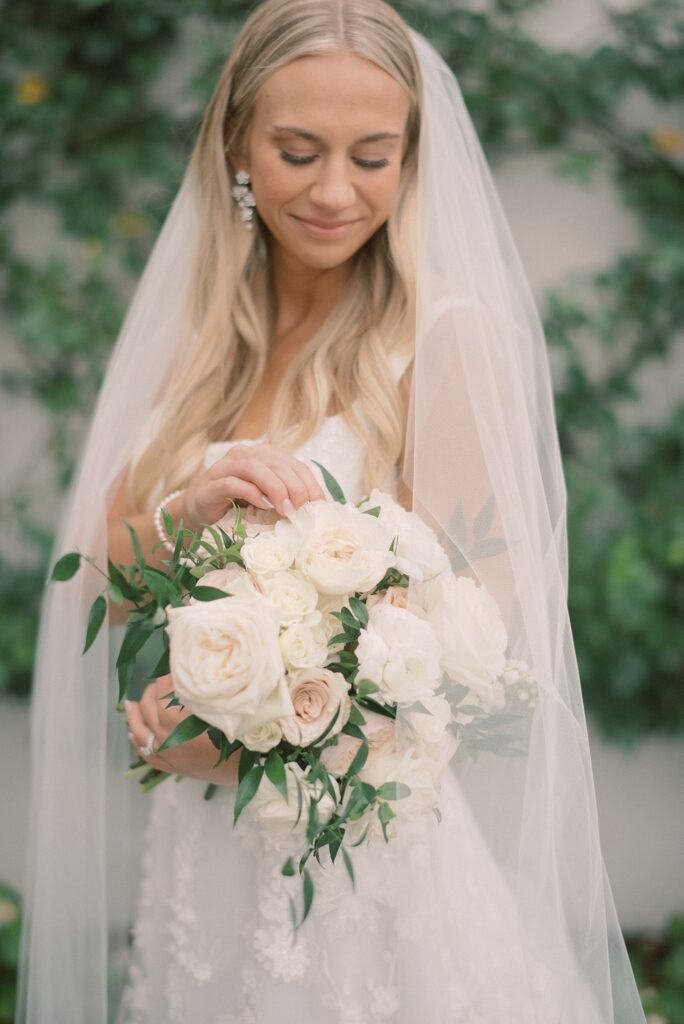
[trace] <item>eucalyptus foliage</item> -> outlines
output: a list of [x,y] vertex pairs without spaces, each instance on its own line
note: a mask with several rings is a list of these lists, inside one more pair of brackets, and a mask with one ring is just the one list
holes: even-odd
[[[457,73],[489,161],[536,149],[552,157],[555,172],[591,188],[596,176],[609,174],[638,227],[638,243],[593,277],[548,295],[544,311],[546,333],[560,367],[556,384],[557,416],[569,491],[570,609],[587,706],[605,733],[619,740],[683,730],[684,718],[682,611],[684,536],[681,490],[684,406],[646,426],[629,424],[628,408],[640,402],[640,381],[649,368],[669,358],[684,321],[684,135],[656,117],[647,127],[634,127],[624,114],[624,102],[637,94],[666,109],[680,103],[684,89],[684,21],[680,0],[651,0],[621,13],[605,8],[607,40],[579,51],[541,46],[529,31],[545,0],[474,0],[456,4],[425,0],[419,4],[394,3],[406,20],[433,40]],[[129,0],[51,0],[49,19],[35,0],[3,10],[4,59],[0,64],[0,131],[5,141],[0,179],[0,206],[6,215],[0,227],[0,302],[16,343],[11,364],[1,371],[0,386],[39,406],[48,423],[46,449],[57,491],[67,485],[121,317],[183,172],[203,108],[235,33],[252,5],[244,2],[201,0],[142,6]],[[42,528],[31,513],[45,501],[29,468],[4,498],[0,512],[6,526],[17,519],[34,559],[4,562],[0,592],[1,634],[6,646],[0,686],[27,692],[40,589],[48,559]],[[27,255],[8,215],[21,200],[45,209],[55,218],[64,244],[39,256]],[[166,76],[191,37],[191,54],[180,93],[169,102]],[[592,369],[586,352],[599,346],[604,370]]]

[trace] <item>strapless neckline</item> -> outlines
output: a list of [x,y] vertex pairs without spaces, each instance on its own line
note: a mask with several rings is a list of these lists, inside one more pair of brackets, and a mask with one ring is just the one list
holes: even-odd
[[[254,442],[262,440],[266,435],[264,432],[256,437],[248,437],[232,438],[219,441],[209,442],[207,448],[237,443]],[[341,412],[324,417],[318,429],[320,430],[325,424],[341,418],[345,414],[342,412]]]

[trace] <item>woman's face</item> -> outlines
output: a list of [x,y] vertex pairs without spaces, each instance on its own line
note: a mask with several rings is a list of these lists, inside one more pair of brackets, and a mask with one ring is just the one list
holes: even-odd
[[[352,53],[344,53],[303,56],[274,71],[259,90],[242,160],[231,152],[232,167],[249,171],[258,214],[269,229],[278,254],[310,268],[324,269],[337,266],[350,258],[389,217],[395,203],[406,142],[405,132],[410,106],[409,97],[399,83],[377,65]],[[340,226],[329,229],[307,225],[307,220]]]

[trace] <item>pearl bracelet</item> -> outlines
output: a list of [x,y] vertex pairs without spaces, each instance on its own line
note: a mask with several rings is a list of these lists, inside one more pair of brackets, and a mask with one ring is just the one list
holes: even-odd
[[175,490],[163,498],[156,507],[154,514],[154,522],[157,533],[165,548],[171,552],[175,550],[175,544],[169,540],[163,528],[162,517],[162,509],[167,503],[183,493],[182,490]]

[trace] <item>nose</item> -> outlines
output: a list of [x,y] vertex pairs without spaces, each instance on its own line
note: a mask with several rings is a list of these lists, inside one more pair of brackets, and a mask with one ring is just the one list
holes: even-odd
[[355,196],[354,187],[351,181],[350,170],[345,157],[332,157],[319,160],[315,180],[310,189],[310,199],[317,207],[332,212],[348,209],[353,204]]

